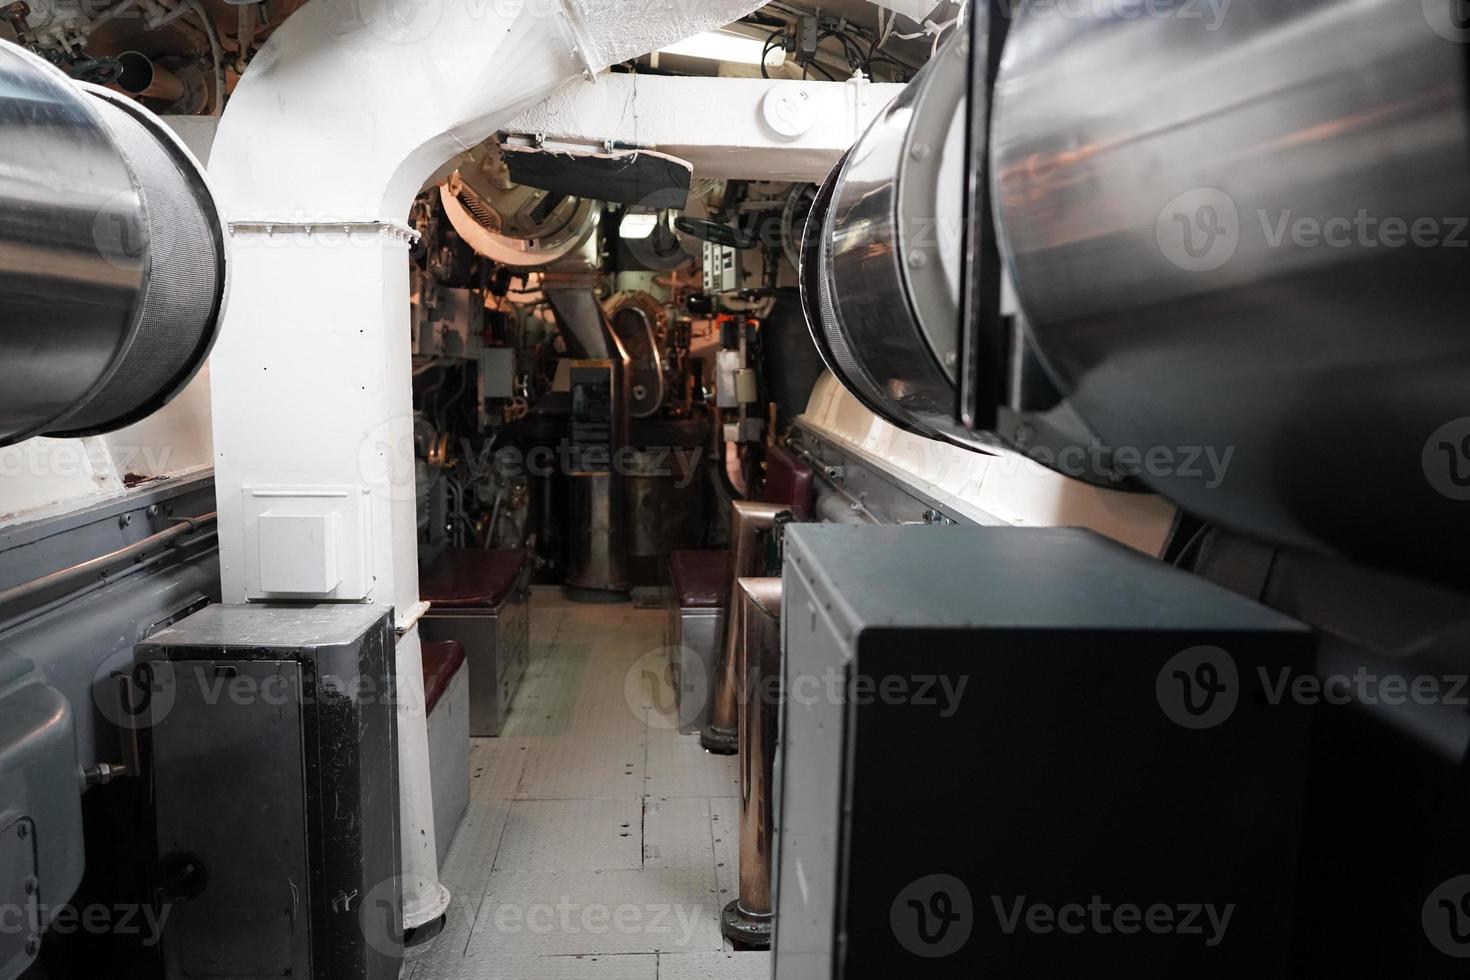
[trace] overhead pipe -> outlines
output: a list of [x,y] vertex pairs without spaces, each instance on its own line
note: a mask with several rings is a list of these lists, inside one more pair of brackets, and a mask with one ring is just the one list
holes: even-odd
[[[412,427],[407,215],[416,193],[457,155],[485,140],[524,110],[566,85],[679,40],[738,20],[762,5],[758,0],[462,0],[405,5],[359,0],[312,0],[291,16],[266,42],[235,89],[213,145],[211,168],[237,250],[236,292],[211,364],[223,590],[226,601],[245,600],[246,516],[240,501],[248,486],[362,488],[371,590],[366,599],[396,608],[402,635],[397,651],[405,927],[414,928],[440,916],[450,901],[437,876],[421,674]],[[306,417],[322,438],[299,438]]]
[[116,56],[121,69],[115,83],[116,88],[133,97],[154,99],[169,103],[177,102],[184,97],[186,90],[184,83],[176,74],[160,66],[147,56],[137,51],[126,51]]

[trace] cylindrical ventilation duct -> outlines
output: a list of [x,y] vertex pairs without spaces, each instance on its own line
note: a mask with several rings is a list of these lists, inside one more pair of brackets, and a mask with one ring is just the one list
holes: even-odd
[[1470,132],[1466,32],[1454,19],[1454,0],[1309,0],[1237,7],[1213,17],[1172,10],[1151,17],[1066,19],[1028,5],[1013,24],[995,95],[991,144],[1003,250],[1030,330],[1050,373],[1105,443],[1136,456],[1140,479],[1197,514],[1266,539],[1328,550],[1421,573],[1465,580],[1470,491],[1470,229]]
[[803,302],[816,346],[832,373],[871,411],[905,430],[974,447],[978,439],[958,424],[957,389],[960,349],[959,285],[961,276],[968,56],[965,32],[958,32],[847,154],[820,189],[809,216],[804,239],[801,274]]
[[197,372],[213,343],[226,291],[226,249],[222,223],[197,161],[155,116],[122,95],[74,82],[54,67],[16,45],[0,41],[0,245],[0,447],[37,435],[71,437],[115,430],[151,414],[177,394]]

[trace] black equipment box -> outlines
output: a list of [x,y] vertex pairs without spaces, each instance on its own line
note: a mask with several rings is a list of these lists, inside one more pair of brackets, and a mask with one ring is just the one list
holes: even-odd
[[168,980],[226,977],[397,980],[402,960],[402,895],[394,674],[395,639],[391,609],[367,605],[252,606],[211,606],[150,637],[137,648],[140,718],[150,749],[164,894],[170,913],[162,939]]
[[777,776],[776,979],[965,976],[1271,977],[1287,974],[1310,731],[1308,707],[1291,701],[1291,678],[1313,672],[1314,638],[1307,628],[1255,603],[1084,530],[795,524],[785,529],[783,706]]

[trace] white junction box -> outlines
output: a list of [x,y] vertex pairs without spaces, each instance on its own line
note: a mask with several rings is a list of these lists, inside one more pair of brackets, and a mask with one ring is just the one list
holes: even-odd
[[249,600],[290,599],[313,599],[357,601],[367,598],[371,579],[370,572],[367,488],[355,487],[248,487],[243,491],[245,546],[246,595]]

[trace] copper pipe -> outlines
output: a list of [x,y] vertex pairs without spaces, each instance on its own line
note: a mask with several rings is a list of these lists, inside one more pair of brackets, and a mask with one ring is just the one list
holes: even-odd
[[773,809],[773,779],[780,700],[781,641],[780,618],[782,595],[780,578],[743,578],[738,581],[741,592],[742,647],[741,694],[739,708],[740,817],[739,828],[739,897],[724,908],[721,918],[722,932],[737,948],[754,949],[770,948],[773,924],[772,879],[774,814]]
[[179,77],[167,69],[159,66],[147,56],[137,51],[126,51],[117,56],[121,69],[113,88],[135,98],[154,99],[169,103],[178,102],[185,94],[185,85]]
[[735,501],[732,505],[730,525],[731,586],[727,605],[726,628],[721,659],[717,667],[710,714],[710,723],[701,734],[701,744],[709,751],[719,754],[735,754],[738,750],[737,700],[740,639],[740,579],[762,574],[763,534],[773,528],[777,515],[791,511],[789,506],[749,501]]

